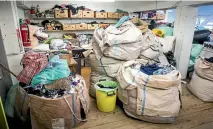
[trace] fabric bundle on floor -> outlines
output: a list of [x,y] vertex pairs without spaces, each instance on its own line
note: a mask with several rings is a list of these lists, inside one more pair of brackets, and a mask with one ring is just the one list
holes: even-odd
[[[119,70],[116,78],[119,83],[118,91],[118,95],[119,99],[123,102],[124,109],[127,114],[128,115],[134,118],[150,122],[157,123],[169,123],[173,122],[178,115],[180,109],[181,103],[180,99],[181,87],[181,76],[179,72],[175,68],[171,66],[174,70],[173,70],[168,73],[164,75],[147,75],[141,71],[141,67],[149,64],[148,60],[138,59],[140,60],[133,60],[125,62]],[[157,69],[153,70],[156,71]]]

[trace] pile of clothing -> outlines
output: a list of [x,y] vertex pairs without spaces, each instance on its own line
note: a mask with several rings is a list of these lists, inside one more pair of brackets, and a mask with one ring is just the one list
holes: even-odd
[[[14,94],[15,99],[14,103],[14,108],[19,116],[22,120],[26,120],[29,115],[29,110],[31,120],[32,128],[54,128],[51,123],[53,119],[58,118],[63,119],[63,124],[59,126],[62,128],[71,128],[75,126],[86,119],[89,107],[89,100],[88,91],[84,79],[80,75],[76,75],[71,72],[68,65],[67,60],[61,59],[59,55],[47,55],[43,53],[39,53],[31,51],[28,51],[23,57],[22,62],[24,69],[20,73],[17,78],[20,82],[19,85],[11,88],[12,92],[9,92],[8,96],[12,96],[10,94]],[[6,113],[12,117],[15,115],[7,112],[11,110],[6,110]],[[11,109],[8,104],[6,109]],[[54,108],[57,107],[57,110]],[[44,114],[48,113],[48,115]]]
[[[213,45],[211,44],[207,44],[209,45],[204,45],[204,47],[199,58],[195,61],[194,73],[193,73],[191,81],[189,85],[188,84],[188,89],[196,96],[200,99],[204,101],[211,102],[213,102],[213,82],[213,48],[212,50]],[[211,47],[208,46],[211,45]]]

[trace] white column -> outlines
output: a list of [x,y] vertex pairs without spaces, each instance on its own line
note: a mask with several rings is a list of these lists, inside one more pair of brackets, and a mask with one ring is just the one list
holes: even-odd
[[[2,53],[0,56],[2,63],[6,66],[12,71],[16,74],[18,74],[22,69],[22,65],[21,67],[20,62],[24,52],[23,51],[23,47],[19,36],[18,35],[20,31],[19,30],[19,25],[17,9],[16,2],[14,1],[0,1],[0,31],[1,37],[0,35],[2,41],[0,46],[2,46],[0,49],[0,51],[4,52],[6,59],[2,59]],[[12,79],[13,84],[17,82],[16,78],[12,75],[9,76],[11,77],[6,77]]]
[[190,55],[192,44],[194,33],[196,22],[197,13],[198,9],[197,7],[185,6],[181,7],[178,7],[176,10],[176,18],[174,26],[174,34],[176,38],[175,50],[174,55],[177,62],[177,68],[180,72],[182,76],[182,79],[185,79],[187,74],[188,67]]

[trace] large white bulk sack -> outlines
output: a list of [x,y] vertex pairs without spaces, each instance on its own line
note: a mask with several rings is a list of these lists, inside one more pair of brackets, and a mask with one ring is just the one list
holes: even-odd
[[98,44],[94,38],[92,40],[93,53],[91,53],[88,57],[88,61],[92,70],[92,71],[96,72],[100,72],[98,73],[107,75],[111,77],[115,77],[119,68],[120,68],[121,64],[125,62],[123,61],[118,60],[111,58],[107,57],[106,58],[103,54],[98,45]]
[[[131,33],[131,30],[135,28],[137,30],[138,28],[133,25],[130,23],[133,27],[129,28],[129,29],[127,28],[131,26],[130,25],[125,28],[126,29],[124,35],[123,33],[115,34],[114,35],[114,44],[110,44],[110,46],[105,39],[104,41],[104,35],[106,39],[107,31],[108,28],[105,30],[99,28],[95,30],[94,35],[95,41],[98,46],[102,54],[103,52],[104,56],[109,57],[120,60],[127,60],[136,59],[139,57],[140,53],[141,50],[143,46],[142,41],[142,35],[139,29],[139,33],[136,31],[134,34],[136,33],[137,36],[137,32],[140,36],[139,35],[138,39],[133,39],[137,37],[132,36],[131,38],[130,37],[126,37],[125,34],[129,33],[129,30]],[[130,41],[123,41],[128,39],[124,39],[126,38],[130,38],[129,40]],[[123,24],[127,24],[125,23],[127,22],[123,23]],[[121,26],[122,29],[122,24]],[[122,31],[124,31],[123,29]],[[120,38],[122,39],[119,39]]]
[[207,61],[203,60],[205,59],[199,58],[198,58],[195,63],[195,70],[196,74],[205,79],[213,81],[213,63],[211,63]]
[[103,54],[108,57],[114,58],[120,60],[128,60],[137,59],[139,57],[141,50],[143,46],[142,47],[142,43],[140,40],[139,42],[126,44],[121,44],[115,45],[108,47],[107,48],[103,50]]
[[142,39],[143,46],[139,57],[142,59],[157,59],[160,55],[162,52],[162,48],[161,44],[156,36],[153,32],[149,30],[147,33],[146,32],[144,36],[143,34],[143,41]]
[[163,38],[158,37],[159,41],[161,44],[162,45],[162,49],[163,53],[168,53],[168,52],[173,50],[175,38],[175,36],[166,36]]
[[188,89],[197,97],[202,100],[208,102],[213,102],[213,81],[212,81],[202,78],[199,76],[194,72],[191,80],[189,85],[187,85]]
[[180,100],[181,86],[181,76],[179,72],[175,70],[170,73],[166,75],[147,75],[140,71],[140,66],[149,63],[145,60],[134,60],[125,62],[119,70],[118,74],[116,78],[119,83],[118,91],[118,95],[119,99],[123,102],[125,112],[130,116],[138,119],[150,122],[159,123],[169,123],[173,122],[178,115],[180,108],[181,104]]
[[97,72],[101,74],[103,74],[107,75],[111,77],[115,77],[117,73],[117,72],[122,64],[123,63],[118,63],[120,62],[110,64],[109,61],[108,63],[106,58],[101,58],[98,60],[94,54],[90,54],[88,57],[88,61],[89,65],[90,66],[92,71]]
[[115,81],[113,80],[116,78],[112,78],[106,75],[98,73],[99,72],[91,72],[90,85],[89,89],[89,93],[92,97],[96,98],[96,93],[95,84],[100,81],[103,80]]
[[125,44],[138,42],[142,40],[142,34],[140,30],[141,29],[138,29],[131,21],[128,21],[124,22],[121,26],[117,27],[116,27],[112,25],[105,29],[107,30],[103,31],[103,44],[100,44],[100,47],[109,46],[111,46],[117,44]]
[[213,102],[213,68],[212,70],[213,65],[212,65],[213,63],[210,63],[200,58],[196,60],[195,66],[195,70],[193,74],[192,78],[189,85],[188,84],[188,89],[196,96],[202,100],[205,101],[209,102]]

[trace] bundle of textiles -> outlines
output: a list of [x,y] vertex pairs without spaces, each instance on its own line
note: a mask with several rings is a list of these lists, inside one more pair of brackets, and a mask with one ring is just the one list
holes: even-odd
[[[22,64],[24,65],[24,69],[20,73],[17,78],[20,82],[18,86],[16,85],[12,87],[7,96],[9,96],[9,100],[6,100],[6,104],[5,109],[7,115],[11,117],[17,116],[24,120],[31,119],[32,128],[45,128],[50,129],[55,128],[52,124],[52,120],[56,118],[62,118],[65,124],[61,125],[60,128],[71,128],[75,126],[81,122],[86,120],[89,108],[89,96],[87,88],[84,79],[80,75],[76,75],[71,72],[66,59],[60,59],[59,55],[54,55],[51,59],[51,56],[46,56],[45,54],[28,51],[24,56],[22,60]],[[11,99],[14,102],[10,102]],[[57,107],[57,110],[54,108]]]
[[157,123],[169,123],[173,122],[178,115],[181,104],[180,98],[181,90],[181,76],[179,72],[174,67],[170,65],[154,64],[150,64],[148,60],[139,59],[137,60],[133,60],[125,62],[121,67],[118,72],[116,78],[119,83],[118,90],[118,98],[122,101],[124,109],[127,115],[134,118],[150,122]]

